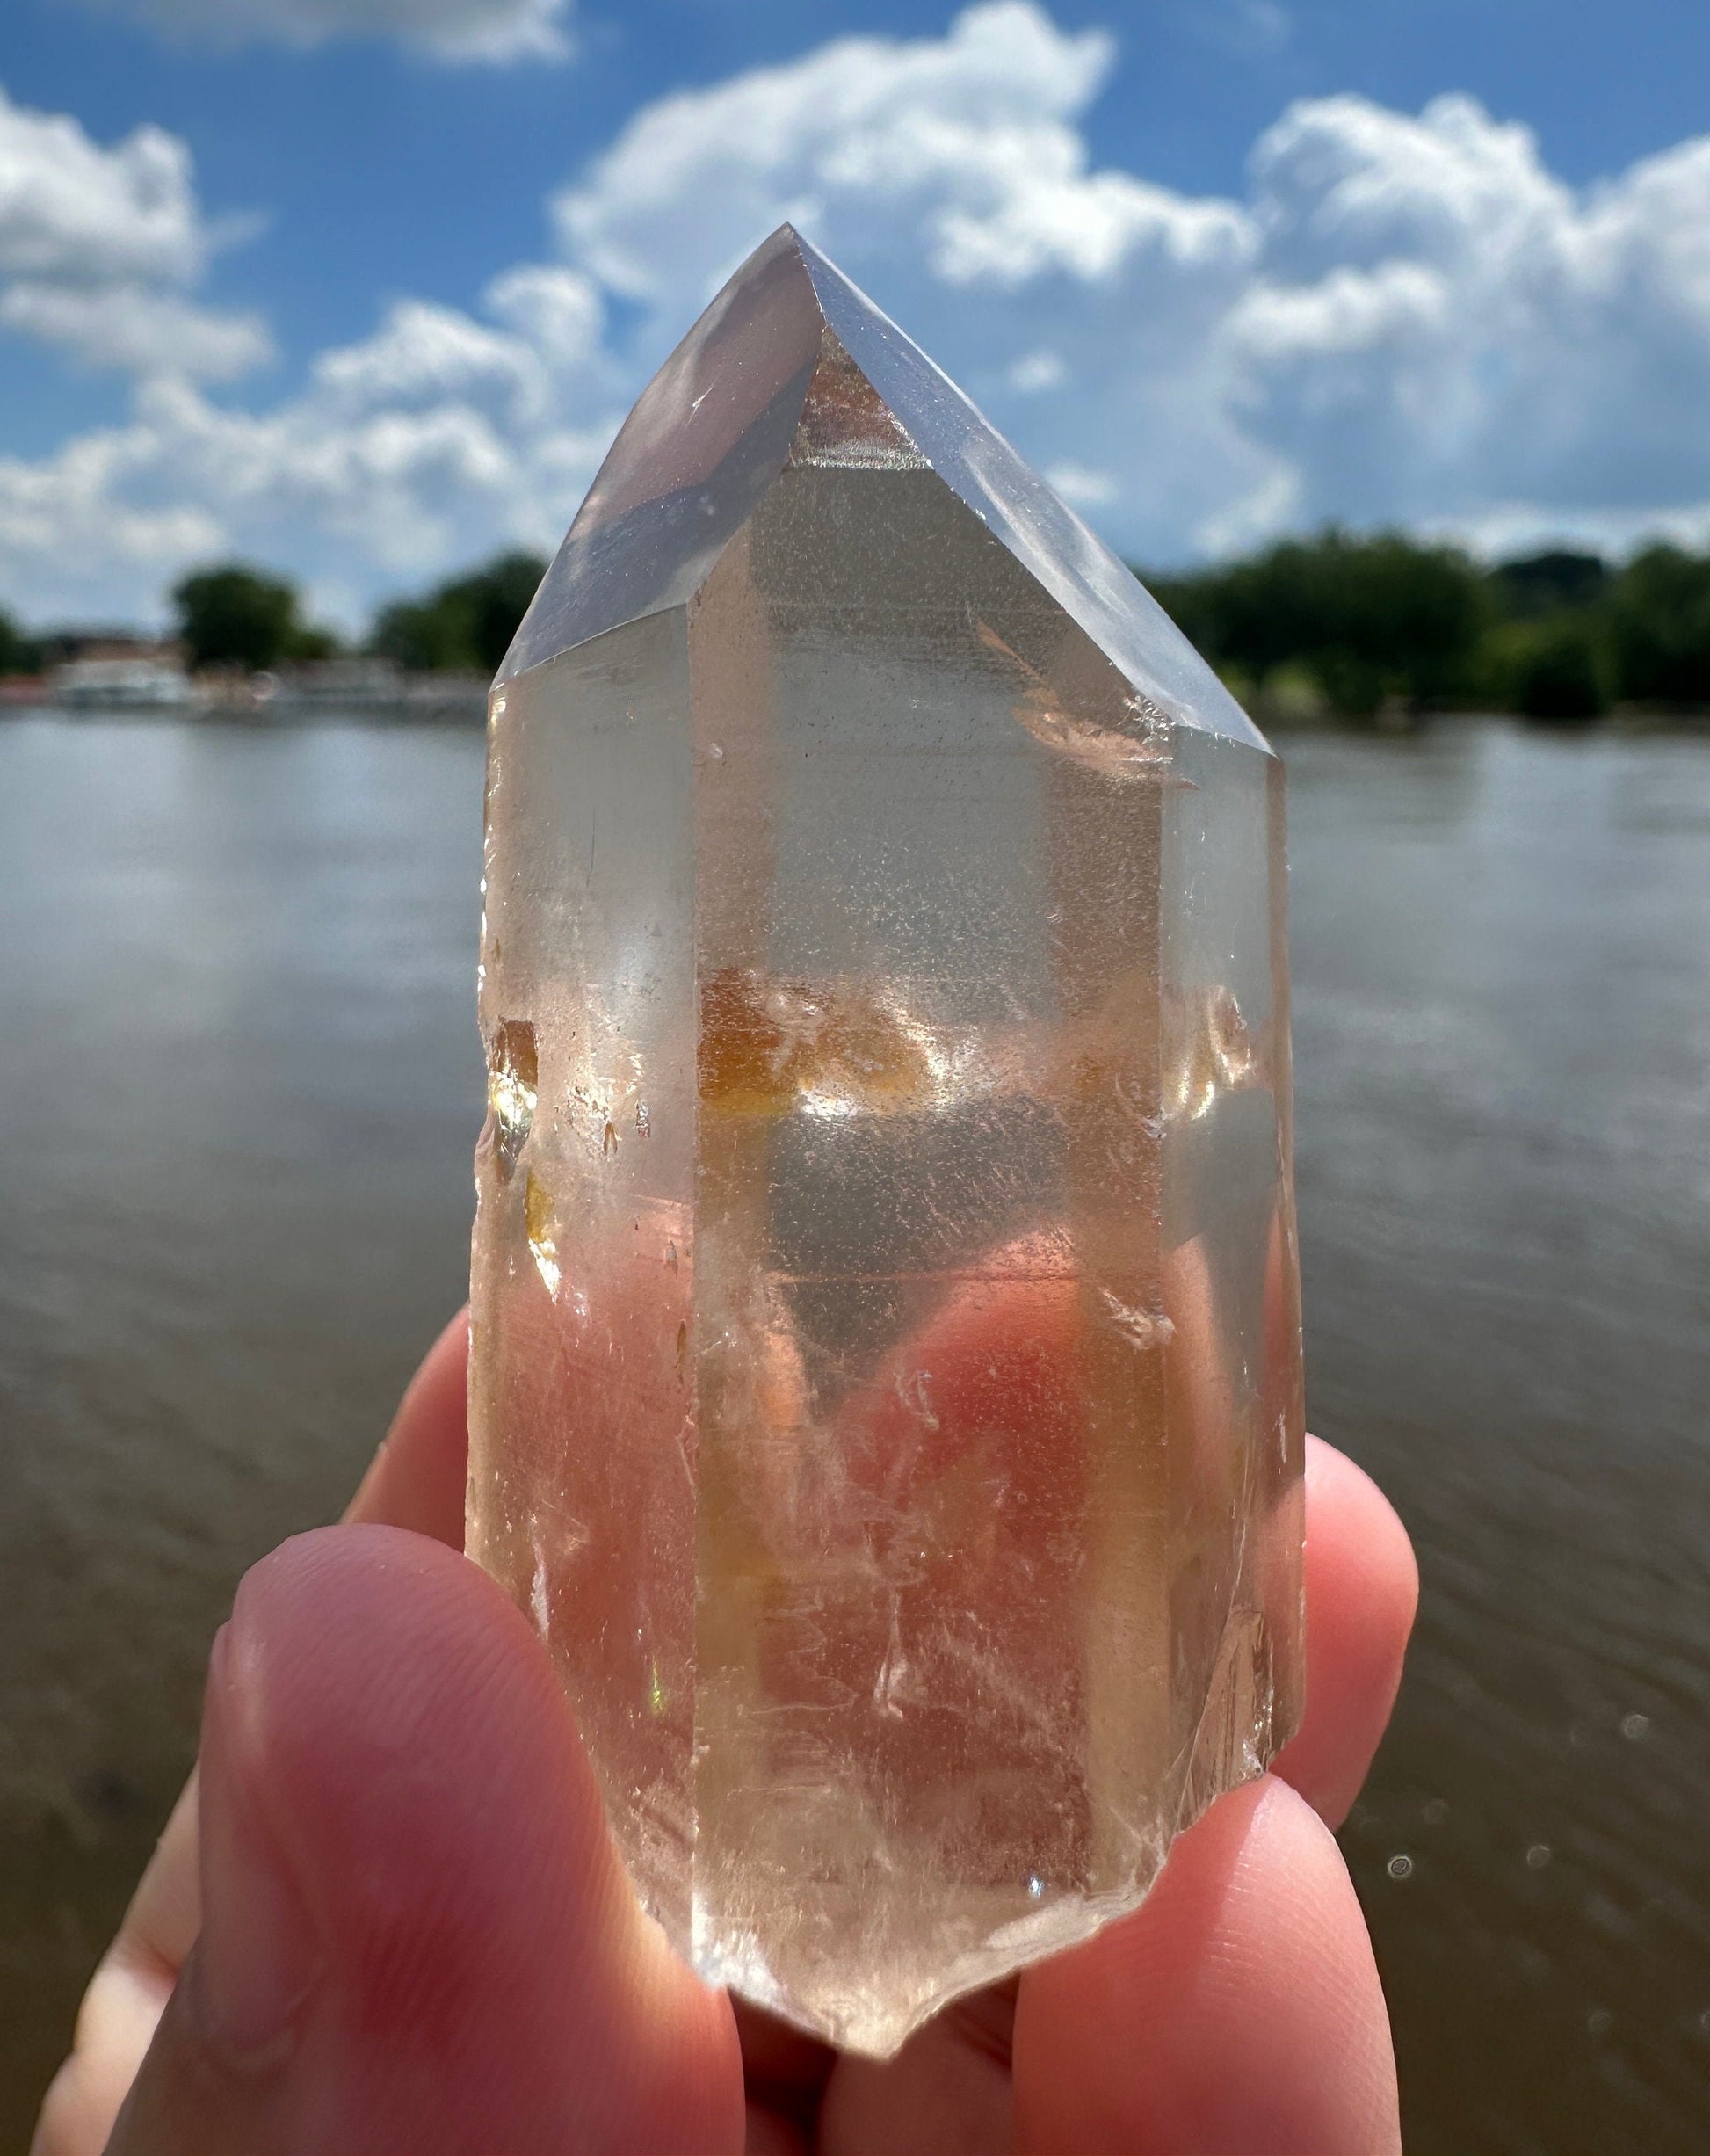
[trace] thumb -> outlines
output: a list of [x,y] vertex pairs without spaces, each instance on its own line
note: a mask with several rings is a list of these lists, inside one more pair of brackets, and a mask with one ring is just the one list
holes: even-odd
[[298,1537],[249,1573],[214,1653],[205,1710],[200,1774],[202,1929],[114,2131],[112,2156],[490,2156],[490,2151],[735,2152],[743,2138],[742,2074],[728,2005],[691,1977],[636,1907],[611,1846],[594,1781],[549,1663],[523,1619],[493,1583],[452,1550],[392,1528],[344,1527]]

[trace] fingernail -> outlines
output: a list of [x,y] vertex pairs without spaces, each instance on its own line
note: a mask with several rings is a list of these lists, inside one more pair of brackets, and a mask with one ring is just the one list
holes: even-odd
[[260,1673],[245,1670],[227,1627],[215,1638],[205,1705],[200,1760],[200,1862],[203,1918],[198,1952],[199,2006],[209,2036],[229,2054],[245,2059],[289,2046],[301,2007],[319,1978],[323,1963],[322,1949],[293,1865],[257,1802],[264,1762],[245,1731],[254,1727],[253,1691]]

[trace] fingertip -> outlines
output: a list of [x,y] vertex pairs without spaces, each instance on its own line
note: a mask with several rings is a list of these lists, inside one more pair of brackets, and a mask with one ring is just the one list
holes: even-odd
[[1344,1582],[1360,1594],[1370,1625],[1405,1644],[1417,1613],[1419,1588],[1417,1557],[1407,1530],[1391,1501],[1372,1477],[1347,1455],[1310,1434],[1306,1439],[1307,1528],[1308,1563],[1334,1568],[1325,1572],[1325,1586]]
[[345,1514],[347,1521],[380,1523],[405,1528],[460,1550],[463,1547],[467,1454],[468,1314],[466,1307],[446,1325],[409,1383],[390,1427]]
[[1245,2156],[1380,2156],[1400,2148],[1394,2064],[1380,1986],[1358,1902],[1332,1837],[1311,1809],[1287,1787],[1269,1776],[1222,1799],[1176,1847],[1148,1902],[1080,1948],[1027,1972],[1021,1987],[1014,2045],[1018,2145],[1025,2155],[1073,2147],[1082,2156],[1143,2148],[1162,2156],[1237,2149]]
[[1344,1455],[1315,1437],[1308,1437],[1306,1460],[1306,1703],[1303,1727],[1275,1762],[1276,1773],[1307,1797],[1331,1826],[1340,1823],[1358,1794],[1393,1709],[1418,1601],[1418,1572],[1410,1540],[1395,1509],[1372,1478]]

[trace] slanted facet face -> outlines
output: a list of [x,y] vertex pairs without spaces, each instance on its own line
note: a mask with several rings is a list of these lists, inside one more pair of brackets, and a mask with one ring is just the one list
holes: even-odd
[[535,1618],[578,1716],[637,1891],[699,1971],[840,2044],[882,2056],[946,2000],[1080,1938],[1142,1898],[1175,1833],[1221,1790],[1258,1771],[1294,1726],[1300,1693],[1301,1349],[1291,1190],[1280,766],[1156,605],[912,345],[820,257],[785,230],[741,270],[637,405],[524,624],[493,700],[482,1011],[493,1102],[478,1157],[469,1547]]

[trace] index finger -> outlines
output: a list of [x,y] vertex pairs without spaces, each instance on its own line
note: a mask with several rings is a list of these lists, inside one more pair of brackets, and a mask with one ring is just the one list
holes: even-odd
[[1241,2151],[1243,2156],[1400,2156],[1395,2064],[1379,1978],[1354,1891],[1330,1833],[1298,1796],[1271,1775],[1223,1797],[1176,1845],[1156,1888],[1141,1907],[1081,1946],[1025,1971],[1019,1990],[1014,2042],[1017,2148],[1033,2156],[1074,2149],[1078,2156]]
[[467,1397],[469,1316],[465,1308],[443,1329],[409,1383],[389,1429],[345,1512],[344,1521],[403,1527],[460,1550],[463,1545],[467,1449]]
[[1304,1718],[1298,1732],[1273,1762],[1275,1774],[1301,1793],[1330,1826],[1339,1826],[1358,1795],[1393,1709],[1417,1601],[1418,1578],[1412,1546],[1400,1519],[1377,1486],[1353,1462],[1322,1440],[1307,1437],[1305,1535],[1306,1683]]

